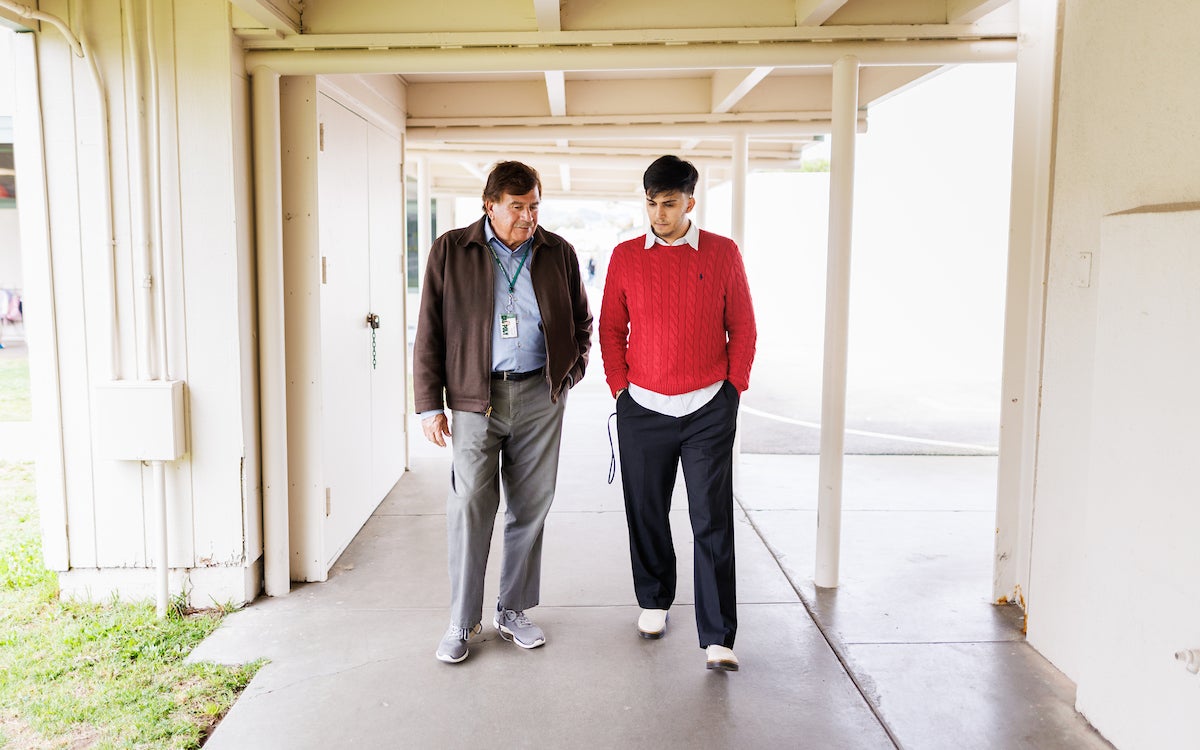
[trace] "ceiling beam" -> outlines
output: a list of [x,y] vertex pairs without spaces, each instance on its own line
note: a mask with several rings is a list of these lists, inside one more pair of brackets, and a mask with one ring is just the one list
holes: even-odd
[[[569,167],[593,170],[628,172],[632,170],[644,170],[654,159],[663,154],[660,150],[654,157],[617,156],[563,154],[548,154],[511,148],[511,144],[496,153],[504,158],[529,163],[541,168],[556,166],[560,168]],[[752,157],[749,162],[756,168],[780,169],[785,168],[799,168],[803,162],[799,153],[790,158],[786,159]],[[730,154],[698,156],[689,152],[687,159],[695,164],[722,166],[730,166]],[[456,164],[466,168],[466,164],[450,152],[420,151],[422,157],[433,163]],[[486,181],[486,175],[471,170],[470,175],[482,182]],[[594,174],[591,178],[580,177],[580,183],[590,182],[600,177]],[[568,177],[564,184],[571,182]]]
[[838,10],[846,4],[847,0],[796,0],[796,26],[819,26],[824,23]]
[[990,13],[1007,4],[1011,0],[947,0],[947,22],[951,24],[967,24],[974,23]]
[[[869,41],[903,39],[910,40],[1016,38],[1018,29],[1014,22],[999,22],[983,25],[912,24],[900,25],[749,27],[706,29],[657,29],[597,30],[546,32],[413,32],[357,34],[297,34],[278,39],[252,39],[243,43],[246,50],[283,49],[310,50],[335,49],[455,49],[464,47],[514,48],[534,46],[645,45],[714,43]],[[240,4],[258,4],[253,0],[235,0]]]
[[447,154],[447,158],[440,161],[451,161],[459,165],[465,171],[481,183],[486,183],[487,175],[480,169],[478,165],[462,158],[460,153],[456,158],[455,155]]
[[973,41],[863,42],[663,45],[627,47],[508,47],[501,50],[487,48],[423,49],[251,51],[245,55],[246,70],[252,74],[261,66],[281,75],[457,73],[522,73],[550,71],[697,69],[760,67],[825,67],[848,55],[857,57],[861,65],[938,65],[1016,61],[1016,39],[971,40]]
[[565,75],[563,71],[548,71],[544,72],[550,114],[554,117],[563,117],[567,115],[565,80]]
[[[591,146],[587,145],[555,146],[526,143],[521,146],[522,152],[540,157],[595,157],[600,159],[619,158],[639,159],[647,163],[662,155],[661,147],[622,145]],[[477,142],[448,144],[434,141],[416,141],[408,146],[408,154],[443,154],[460,157],[478,154],[491,158],[512,144]],[[763,160],[779,160],[786,161],[800,158],[803,144],[812,143],[807,140],[797,143],[789,150],[758,148],[766,141],[754,139],[751,143],[752,158]],[[703,148],[689,150],[689,156],[728,160],[730,155],[729,148]]]
[[229,0],[232,4],[265,28],[283,35],[301,35],[300,16],[285,2],[279,6],[269,0]]
[[772,67],[757,67],[752,69],[741,69],[733,70],[727,69],[715,70],[712,79],[712,105],[711,112],[716,113],[727,113],[748,93],[772,71]]
[[484,128],[502,126],[522,126],[526,127],[557,126],[615,125],[695,123],[730,124],[761,122],[827,121],[832,118],[831,110],[815,110],[805,111],[790,111],[735,113],[661,113],[614,115],[580,115],[556,117],[523,116],[481,117],[411,117],[406,120],[406,128],[446,128],[468,126]]
[[[566,125],[475,127],[408,127],[406,131],[406,143],[414,143],[420,141],[540,141],[560,139],[582,140],[665,139],[679,142],[689,139],[728,139],[739,133],[745,133],[750,136],[779,137],[801,137],[832,133],[831,121],[805,121],[642,124]],[[866,132],[866,114],[860,113],[857,132]]]
[[539,30],[543,32],[557,32],[561,31],[561,21],[559,4],[559,0],[533,0],[535,14]]

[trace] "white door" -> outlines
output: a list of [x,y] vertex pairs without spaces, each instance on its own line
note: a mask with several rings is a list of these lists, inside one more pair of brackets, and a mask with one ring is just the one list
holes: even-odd
[[377,504],[371,478],[373,452],[371,330],[366,321],[371,308],[370,265],[368,124],[363,119],[324,94],[318,97],[317,111],[321,144],[318,153],[318,192],[320,252],[323,264],[320,290],[321,330],[312,333],[321,337],[322,446],[324,483],[327,493],[324,528],[325,567],[332,565]]
[[404,251],[404,209],[401,147],[398,139],[373,126],[368,126],[369,176],[370,290],[371,312],[379,317],[379,328],[374,331],[371,397],[372,441],[372,497],[382,500],[403,474],[406,465],[405,444],[407,386]]

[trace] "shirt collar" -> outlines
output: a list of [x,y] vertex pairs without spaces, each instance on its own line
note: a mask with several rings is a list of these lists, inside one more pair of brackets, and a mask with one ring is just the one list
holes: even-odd
[[669,243],[661,239],[651,230],[646,232],[644,249],[648,250],[657,245],[671,246],[688,245],[698,252],[700,235],[700,230],[695,221],[689,220],[689,227],[684,236]]
[[523,253],[531,247],[533,241],[533,237],[521,244],[514,250],[507,247],[498,237],[491,226],[490,221],[485,214],[484,221],[484,227],[485,239],[489,245],[498,249],[502,248],[515,254]]

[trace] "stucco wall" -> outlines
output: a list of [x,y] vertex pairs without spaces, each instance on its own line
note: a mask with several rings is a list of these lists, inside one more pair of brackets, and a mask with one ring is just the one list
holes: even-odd
[[[1111,422],[1093,423],[1096,378],[1098,285],[1105,272],[1100,230],[1104,216],[1140,206],[1200,200],[1200,145],[1193,126],[1200,114],[1193,74],[1200,64],[1200,4],[1186,0],[1170,0],[1133,4],[1109,0],[1069,0],[1065,2],[1046,308],[1045,345],[1029,602],[1029,641],[1079,684],[1080,710],[1120,748],[1200,746],[1196,724],[1177,724],[1175,734],[1164,734],[1149,715],[1145,693],[1165,697],[1172,687],[1143,679],[1144,674],[1122,674],[1092,670],[1093,663],[1109,656],[1082,635],[1118,610],[1150,603],[1169,620],[1188,616],[1183,602],[1162,601],[1168,591],[1144,585],[1188,563],[1185,551],[1154,535],[1135,536],[1134,543],[1111,549],[1087,528],[1132,521],[1145,509],[1165,517],[1186,513],[1190,501],[1175,495],[1154,498],[1163,502],[1147,509],[1145,497],[1131,496],[1121,509],[1100,503],[1088,486],[1093,444],[1113,438]],[[1165,446],[1186,436],[1164,418],[1160,434]],[[1098,692],[1125,691],[1127,701],[1088,702]],[[1191,685],[1192,716],[1200,715],[1200,685]],[[1150,468],[1131,464],[1124,470],[1136,473]],[[1147,410],[1144,419],[1161,420],[1164,416]],[[1135,401],[1140,394],[1130,391],[1121,400]],[[1170,659],[1170,654],[1155,653],[1154,659]],[[1176,647],[1200,647],[1199,642]]]

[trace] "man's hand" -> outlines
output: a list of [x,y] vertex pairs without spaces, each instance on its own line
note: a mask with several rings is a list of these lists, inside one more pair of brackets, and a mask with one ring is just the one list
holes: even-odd
[[422,421],[422,427],[425,437],[431,442],[441,447],[446,447],[445,437],[450,437],[452,436],[446,415],[442,413],[427,418]]

